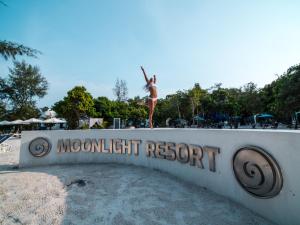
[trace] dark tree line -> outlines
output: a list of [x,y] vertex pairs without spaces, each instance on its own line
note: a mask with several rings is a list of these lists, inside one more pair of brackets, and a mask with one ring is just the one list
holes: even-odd
[[66,119],[68,123],[68,128],[73,129],[78,128],[80,119],[84,119],[90,117],[103,118],[105,122],[102,128],[107,127],[112,124],[114,118],[120,118],[126,121],[127,125],[137,125],[144,121],[147,116],[146,106],[140,104],[141,100],[138,98],[130,99],[126,102],[117,100],[116,101],[110,100],[106,97],[93,98],[89,92],[87,92],[86,88],[81,86],[75,86],[72,90],[68,91],[67,96],[53,105],[52,109],[57,112],[59,117],[62,117]]
[[175,94],[169,95],[164,99],[160,99],[157,106],[155,117],[160,125],[164,125],[166,118],[173,118],[171,119],[181,118],[187,120],[190,124],[194,123],[194,116],[199,115],[206,119],[226,119],[237,116],[245,118],[261,113],[269,113],[274,115],[275,119],[284,123],[291,123],[291,119],[295,112],[300,111],[300,64],[291,67],[283,74],[271,83],[266,85],[262,88],[258,88],[257,85],[251,82],[239,88],[224,88],[220,83],[208,89],[202,89],[198,83],[192,88],[185,91],[179,91]]
[[[259,113],[270,113],[279,121],[285,123],[291,123],[291,117],[296,111],[300,111],[300,64],[290,68],[270,84],[265,85],[263,88],[258,88],[257,85],[251,82],[239,88],[224,88],[221,84],[217,84],[208,89],[203,89],[197,82],[191,89],[176,92],[158,100],[154,116],[155,124],[161,127],[166,126],[166,120],[176,120],[181,119],[187,121],[190,125],[196,123],[197,118],[201,118],[212,121],[217,120],[226,120],[235,117],[247,118]],[[146,98],[135,97],[126,101],[121,101],[118,97],[116,101],[103,97],[93,98],[84,87],[74,87],[62,101],[55,103],[53,109],[58,112],[60,116],[71,119],[77,114],[75,121],[83,117],[102,117],[108,125],[112,123],[113,118],[117,117],[127,121],[127,125],[141,126],[141,124],[145,124],[148,109],[144,103]],[[70,95],[75,96],[72,92],[81,92],[76,99],[70,100]],[[72,124],[71,128],[76,128],[76,124]],[[80,108],[82,104],[85,105],[85,109]]]

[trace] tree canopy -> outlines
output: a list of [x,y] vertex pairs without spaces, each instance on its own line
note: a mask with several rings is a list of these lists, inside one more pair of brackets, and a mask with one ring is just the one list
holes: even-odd
[[21,56],[24,55],[31,57],[37,57],[37,54],[41,54],[41,52],[35,49],[33,49],[29,47],[24,46],[24,45],[13,42],[7,41],[3,40],[5,41],[0,41],[0,55],[6,60],[8,60],[10,58],[15,59],[16,56],[19,55]]
[[[227,120],[234,117],[248,118],[259,113],[269,113],[274,115],[276,119],[282,122],[290,123],[292,114],[296,111],[300,111],[300,66],[297,65],[290,68],[283,74],[271,83],[266,85],[262,88],[258,88],[256,84],[252,82],[246,84],[238,88],[225,88],[219,83],[208,89],[204,89],[197,83],[191,88],[187,90],[180,90],[163,98],[158,99],[154,114],[154,121],[157,126],[166,126],[166,120],[173,120],[181,119],[185,120],[191,125],[195,123],[195,118],[205,118],[206,121]],[[76,105],[73,100],[69,97],[67,103],[65,99],[55,104],[54,110],[61,112],[60,107],[68,112],[72,115],[77,115],[73,120],[77,120],[81,117],[87,115],[93,115],[97,117],[101,117],[111,125],[113,118],[118,117],[127,122],[127,125],[131,124],[139,127],[147,118],[147,113],[148,109],[145,104],[146,96],[141,98],[139,96],[122,101],[120,89],[118,89],[116,102],[105,97],[101,96],[93,99],[89,94],[89,99],[92,99],[93,104],[88,104],[89,107],[79,113],[74,113],[73,109],[76,109]],[[72,105],[67,104],[68,101],[73,101]],[[120,88],[120,80],[116,85]],[[62,116],[67,118],[64,113]]]
[[68,92],[66,97],[63,98],[63,100],[56,102],[52,108],[52,109],[58,113],[58,115],[65,118],[67,122],[70,129],[73,129],[78,128],[79,124],[79,119],[83,117],[91,116],[95,116],[95,111],[93,98],[89,92],[87,92],[86,88],[82,86],[76,86]]
[[0,78],[0,98],[5,101],[6,105],[11,117],[21,119],[38,116],[39,111],[36,107],[36,100],[43,97],[47,94],[48,84],[46,78],[42,76],[38,67],[28,64],[24,61],[20,62],[16,61],[14,63],[14,67],[9,69],[9,74],[6,79]]

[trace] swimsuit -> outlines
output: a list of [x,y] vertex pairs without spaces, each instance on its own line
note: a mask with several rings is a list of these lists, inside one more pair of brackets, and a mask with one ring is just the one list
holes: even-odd
[[148,86],[148,88],[152,87],[156,87],[156,84],[152,82],[150,82]]
[[[157,87],[155,83],[151,82],[147,85],[148,89],[150,89],[152,87]],[[154,101],[155,101],[159,98],[158,97],[154,97],[148,96],[148,99]]]
[[154,101],[158,99],[158,97],[152,97],[148,96],[148,99]]

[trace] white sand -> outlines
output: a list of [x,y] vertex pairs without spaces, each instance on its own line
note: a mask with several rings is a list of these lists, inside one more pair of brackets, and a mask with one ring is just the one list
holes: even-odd
[[0,150],[0,170],[3,170],[8,168],[12,168],[17,165],[18,165],[19,159],[19,154],[21,139],[19,138],[10,138],[4,142],[5,145],[9,145],[10,147],[10,149],[5,149],[7,148],[1,149]]
[[[273,224],[241,206],[209,191],[182,181],[168,174],[140,167],[112,164],[57,166],[26,169],[14,169],[14,165],[18,162],[19,140],[10,140],[6,142],[14,145],[12,152],[0,153],[0,225],[5,224],[100,224],[172,224],[229,225],[237,224],[256,225]],[[86,186],[72,184],[77,178],[86,181]]]

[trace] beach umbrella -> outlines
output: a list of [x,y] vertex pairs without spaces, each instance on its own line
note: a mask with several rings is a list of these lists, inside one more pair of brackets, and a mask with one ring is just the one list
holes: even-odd
[[43,121],[43,123],[47,124],[52,124],[47,126],[51,127],[50,128],[50,131],[53,125],[54,127],[54,124],[58,124],[67,123],[65,122],[67,121],[56,118],[50,118]]
[[1,121],[0,124],[1,125],[5,126],[6,125],[12,125],[10,121],[3,120],[5,121]]
[[43,123],[54,123],[52,124],[61,123],[67,123],[65,122],[67,121],[56,118],[50,118],[45,120],[44,119]]
[[20,125],[29,124],[29,123],[22,120],[14,120],[16,121],[12,121],[11,124],[12,125]]
[[256,116],[259,118],[272,118],[274,117],[270,114],[260,114]]
[[44,121],[39,119],[33,118],[26,120],[23,122],[32,123],[43,123]]

